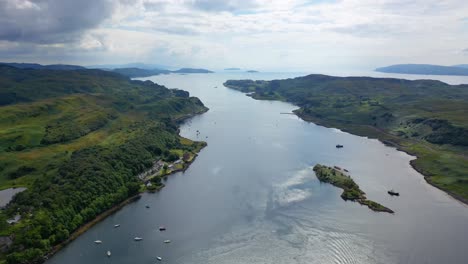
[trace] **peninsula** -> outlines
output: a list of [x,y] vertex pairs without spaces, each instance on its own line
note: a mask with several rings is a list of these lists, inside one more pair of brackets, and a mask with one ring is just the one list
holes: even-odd
[[329,183],[339,188],[343,189],[343,193],[341,194],[341,198],[346,201],[350,200],[351,201],[357,202],[368,207],[370,209],[377,212],[381,212],[394,213],[394,211],[376,202],[367,199],[364,192],[363,192],[350,176],[345,174],[346,173],[335,167],[330,167],[318,164],[313,167],[313,169],[316,175],[320,182],[324,182]]
[[417,80],[413,81],[401,79],[361,77],[337,77],[322,75],[310,75],[291,79],[267,81],[239,80],[225,81],[225,86],[247,93],[254,99],[288,101],[300,107],[294,113],[305,120],[329,127],[335,127],[354,134],[378,139],[386,144],[418,157],[410,163],[415,169],[425,176],[426,181],[434,186],[443,190],[461,201],[468,203],[468,114],[468,85],[449,85],[440,81],[428,80]]
[[[208,110],[199,99],[182,90],[167,88],[149,81],[136,81],[110,71],[80,69],[76,70],[21,69],[4,65],[0,67],[0,184],[1,189],[12,187],[27,187],[25,191],[18,193],[0,214],[1,251],[0,262],[5,261],[9,264],[42,262],[47,254],[84,230],[97,219],[104,217],[104,212],[111,212],[128,201],[151,183],[161,187],[161,177],[175,171],[186,168],[205,143],[192,141],[179,136],[178,125],[180,121]],[[152,168],[158,161],[164,168],[156,175],[143,174]],[[6,219],[21,219],[8,226]]]

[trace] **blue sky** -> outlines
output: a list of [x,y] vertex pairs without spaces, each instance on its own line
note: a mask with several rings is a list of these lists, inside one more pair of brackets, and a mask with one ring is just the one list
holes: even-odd
[[140,62],[173,66],[189,66],[216,69],[235,67],[264,70],[303,70],[324,71],[360,69],[364,70],[395,63],[427,63],[448,65],[468,63],[468,1],[460,0],[437,1],[433,0],[341,0],[230,0],[224,1],[200,0],[1,0],[0,8],[0,61],[79,64],[83,65]]

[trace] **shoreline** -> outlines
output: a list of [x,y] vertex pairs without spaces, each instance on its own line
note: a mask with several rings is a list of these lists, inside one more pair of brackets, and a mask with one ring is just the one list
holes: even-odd
[[71,233],[69,238],[64,241],[53,247],[49,253],[45,255],[44,260],[48,259],[57,253],[63,248],[69,244],[95,225],[107,218],[109,216],[115,213],[127,205],[131,203],[135,202],[141,198],[141,193],[128,198],[120,203],[115,205],[97,216],[94,219],[80,227],[72,233]]
[[468,198],[463,197],[448,190],[436,185],[430,181],[431,174],[427,172],[415,165],[416,160],[422,158],[416,154],[406,149],[402,145],[397,142],[405,140],[384,132],[374,127],[367,127],[360,125],[349,124],[357,130],[347,127],[346,129],[345,125],[341,125],[334,120],[327,121],[316,117],[303,115],[300,113],[301,107],[283,98],[267,98],[257,97],[251,93],[245,92],[237,88],[224,83],[223,85],[228,88],[245,94],[255,100],[280,101],[288,103],[298,108],[291,112],[304,121],[328,128],[334,128],[353,135],[365,137],[372,139],[376,139],[387,146],[392,147],[409,155],[416,157],[408,163],[417,172],[422,175],[426,183],[440,190],[458,202],[468,207]]
[[[420,158],[416,153],[413,153],[407,150],[401,145],[396,142],[386,139],[379,138],[377,135],[382,134],[384,133],[376,129],[372,129],[378,133],[374,138],[372,135],[368,135],[356,133],[348,129],[335,126],[328,124],[324,121],[319,119],[307,116],[308,117],[301,115],[298,111],[300,108],[292,112],[302,120],[306,122],[314,123],[314,124],[328,128],[333,128],[338,129],[344,132],[354,135],[366,137],[370,139],[375,139],[377,140],[386,146],[394,148],[399,151],[401,151],[416,158],[409,162],[410,166],[417,172],[422,175],[426,183],[442,191],[449,196],[455,200],[459,202],[465,206],[468,206],[468,199],[465,198],[448,190],[442,188],[432,183],[430,180],[431,175],[414,164],[416,160]],[[391,136],[392,135],[384,134],[387,136]]]
[[[126,206],[127,205],[137,201],[142,197],[142,193],[154,193],[159,191],[165,187],[165,184],[161,184],[163,185],[157,187],[157,189],[151,191],[146,189],[146,187],[137,194],[124,200],[121,202],[112,206],[112,207],[96,216],[94,219],[81,226],[70,234],[70,236],[64,241],[54,246],[43,258],[42,263],[46,261],[52,257],[65,247],[87,231],[91,228],[97,224]],[[185,172],[189,167],[196,159],[200,151],[205,148],[208,144],[203,141],[193,141],[195,142],[202,143],[201,147],[198,149],[191,160],[184,163],[184,168],[172,171],[171,171],[161,177],[166,177],[174,174],[178,172]],[[207,108],[202,111],[179,118],[174,120],[179,124],[188,119],[197,115],[202,114],[210,110]],[[180,129],[178,127],[178,134],[180,133]],[[180,134],[179,137],[184,138]]]
[[[137,201],[142,197],[142,193],[154,193],[159,191],[165,187],[165,183],[156,189],[152,191],[146,189],[146,188],[136,195],[132,196],[117,204],[113,206],[109,209],[103,212],[97,216],[89,222],[81,226],[76,230],[64,241],[53,247],[49,253],[44,256],[44,262],[50,258],[87,231],[94,226],[108,217],[117,212],[121,209],[127,205]],[[203,143],[203,145],[194,156],[191,161],[187,162],[183,169],[176,170],[169,173],[162,177],[166,177],[174,174],[178,172],[185,172],[189,167],[195,160],[199,152],[208,145]]]

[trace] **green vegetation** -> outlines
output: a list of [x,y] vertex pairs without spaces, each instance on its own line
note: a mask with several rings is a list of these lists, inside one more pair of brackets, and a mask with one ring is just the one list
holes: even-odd
[[177,121],[208,110],[198,98],[190,97],[186,91],[172,90],[148,81],[132,81],[120,75],[98,70],[61,71],[20,69],[0,65],[0,188],[23,186],[29,188],[16,196],[6,209],[0,212],[0,220],[20,214],[22,218],[16,225],[0,225],[0,234],[14,237],[14,242],[9,251],[1,254],[0,259],[9,263],[30,263],[43,261],[43,257],[55,246],[67,240],[71,234],[85,224],[90,222],[103,212],[137,194],[144,184],[135,176],[151,167],[155,160],[171,160],[178,158],[176,153],[188,153],[192,157],[205,143],[193,142],[178,135]]
[[362,205],[369,207],[372,211],[383,212],[394,213],[392,210],[376,202],[367,199],[364,192],[363,192],[350,176],[346,175],[338,169],[317,164],[313,169],[319,181],[329,183],[344,190],[341,195],[342,199],[346,201],[348,200],[358,202]]
[[256,99],[288,101],[299,106],[295,113],[304,120],[330,127],[336,127],[354,134],[380,139],[383,143],[394,146],[419,158],[410,162],[413,167],[426,176],[425,179],[431,184],[447,192],[459,200],[468,203],[468,114],[468,85],[449,85],[439,81],[427,80],[412,81],[399,79],[360,77],[336,77],[321,75],[311,75],[292,79],[267,81],[230,80],[225,83],[227,87],[248,93],[252,97]]

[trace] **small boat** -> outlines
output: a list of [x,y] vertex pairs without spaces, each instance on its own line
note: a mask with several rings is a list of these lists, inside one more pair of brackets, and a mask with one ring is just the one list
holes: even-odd
[[166,229],[166,227],[162,226],[160,226],[159,229],[159,231],[165,231]]
[[109,258],[111,256],[111,252],[110,251],[106,251],[108,252],[106,253]]
[[162,261],[162,257],[158,256],[156,258],[158,261]]
[[337,143],[336,148],[343,148],[345,146],[338,144]]
[[394,191],[393,189],[391,190],[389,190],[388,193],[389,195],[394,196],[399,196],[399,193]]
[[97,240],[93,242],[97,244],[102,244],[102,241],[101,240]]
[[120,224],[116,224],[115,223],[114,228],[116,228],[120,227]]
[[150,206],[148,205],[144,206],[147,208],[150,208]]
[[346,169],[344,169],[345,172],[350,172]]
[[140,237],[136,237],[135,236],[134,241],[140,241],[144,239]]
[[171,240],[164,240],[164,243],[168,244],[166,243],[171,243]]

